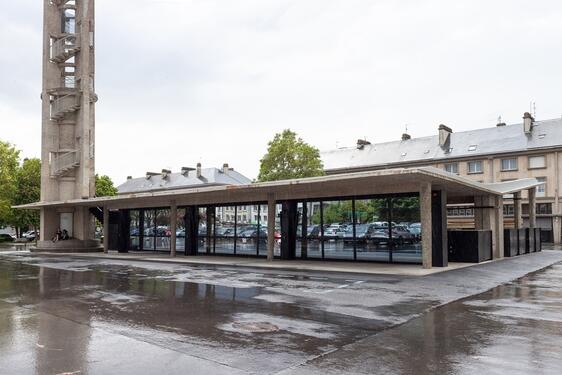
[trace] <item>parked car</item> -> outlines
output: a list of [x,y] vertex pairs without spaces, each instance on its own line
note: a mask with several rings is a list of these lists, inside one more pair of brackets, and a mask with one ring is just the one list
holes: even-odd
[[21,236],[24,238],[31,242],[31,241],[35,241],[36,237],[37,239],[38,234],[36,231],[32,230],[27,232],[26,232]]
[[345,232],[347,226],[344,224],[330,224],[324,231],[324,238],[330,239],[334,239],[341,238],[344,236]]
[[373,244],[378,245],[384,244],[387,245],[389,244],[389,234],[388,229],[377,229],[370,235],[370,240]]
[[414,243],[416,239],[415,235],[410,232],[406,227],[398,225],[394,225],[392,231],[392,236],[394,241],[399,244],[408,243]]
[[[357,242],[361,242],[366,243],[376,231],[376,226],[373,224],[356,224],[355,229],[355,237]],[[344,242],[353,242],[353,226],[349,226],[346,231],[343,237]]]
[[13,236],[9,235],[11,234],[4,233],[2,234],[0,234],[0,242],[13,242],[14,240]]
[[417,239],[421,238],[421,223],[411,223],[408,227],[408,229],[416,238]]
[[307,236],[308,238],[315,239],[319,238],[320,234],[320,225],[311,225],[307,227]]

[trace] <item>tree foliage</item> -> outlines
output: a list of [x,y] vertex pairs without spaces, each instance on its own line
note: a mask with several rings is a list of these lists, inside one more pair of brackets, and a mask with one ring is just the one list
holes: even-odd
[[106,175],[99,176],[97,173],[95,176],[95,195],[98,197],[113,196],[117,195],[118,191],[110,177]]
[[[41,161],[36,158],[32,159],[25,159],[17,171],[16,178],[17,191],[13,200],[14,205],[22,205],[40,201],[41,177]],[[39,213],[35,210],[14,210],[11,225],[17,228],[37,228],[39,224]]]
[[[387,221],[391,218],[393,222],[416,222],[420,220],[419,215],[419,197],[395,197],[390,200],[386,198],[369,199],[365,200],[359,199],[355,202],[356,223],[370,223],[378,221]],[[344,201],[324,202],[323,212],[324,220],[324,224],[339,223],[350,223],[353,221],[352,200],[342,200]],[[313,224],[320,224],[320,213],[317,209],[311,220]],[[392,206],[392,212],[388,209]]]
[[13,212],[11,208],[17,191],[17,173],[19,165],[19,150],[16,150],[14,146],[9,143],[0,140],[0,227],[10,225],[12,220]]
[[320,176],[324,174],[323,166],[318,149],[308,144],[298,137],[296,133],[286,128],[282,133],[276,134],[273,140],[268,143],[268,150],[260,162],[260,169],[258,181],[272,181],[296,178],[300,178]]

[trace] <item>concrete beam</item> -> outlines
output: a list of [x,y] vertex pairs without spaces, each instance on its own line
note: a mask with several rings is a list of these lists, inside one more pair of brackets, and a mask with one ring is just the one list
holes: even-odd
[[170,248],[171,250],[170,254],[172,258],[176,256],[176,243],[177,221],[177,204],[174,202],[172,202],[171,207],[170,215],[171,215],[170,219],[171,239],[171,244]]
[[432,190],[431,183],[424,182],[420,186],[420,209],[422,233],[422,260],[423,268],[428,269],[432,268],[432,209],[431,196]]
[[103,242],[104,253],[108,253],[109,249],[109,210],[107,206],[103,206],[103,220],[104,218],[103,225],[103,233],[104,237]]
[[273,261],[274,257],[275,235],[275,225],[276,207],[276,203],[274,197],[270,196],[268,200],[268,223],[267,227],[268,231],[267,254],[267,261]]

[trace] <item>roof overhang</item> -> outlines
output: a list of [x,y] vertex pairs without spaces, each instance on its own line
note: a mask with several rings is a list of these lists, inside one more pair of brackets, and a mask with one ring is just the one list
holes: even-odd
[[535,179],[526,179],[493,184],[484,184],[431,167],[420,167],[418,168],[406,168],[371,171],[307,178],[239,185],[218,186],[121,195],[112,197],[102,197],[51,202],[41,202],[13,207],[21,209],[39,209],[47,207],[59,208],[82,207],[136,208],[169,206],[171,202],[180,205],[204,205],[261,202],[265,202],[272,198],[276,200],[289,200],[324,199],[346,197],[356,197],[389,194],[418,193],[422,182],[431,183],[433,189],[446,191],[449,197],[461,197],[481,195],[502,195],[538,186],[542,183]]

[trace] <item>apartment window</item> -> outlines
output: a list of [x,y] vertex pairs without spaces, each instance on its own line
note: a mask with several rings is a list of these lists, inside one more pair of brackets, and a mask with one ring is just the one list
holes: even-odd
[[458,163],[451,163],[449,164],[445,164],[445,171],[450,173],[457,174],[458,174]]
[[536,187],[536,196],[539,197],[545,197],[546,195],[546,178],[544,177],[537,177],[537,179],[539,182],[543,182],[543,184]]
[[471,161],[473,162],[468,162],[467,167],[468,165],[468,173],[470,174],[474,174],[483,173],[482,161]]
[[514,205],[512,204],[505,204],[503,207],[503,212],[504,216],[513,216],[514,214]]
[[528,168],[530,169],[545,168],[546,166],[545,155],[540,155],[542,156],[529,156],[528,161]]
[[501,171],[516,171],[518,168],[517,162],[517,158],[510,158],[506,159],[502,159],[501,162]]
[[[552,204],[550,203],[537,203],[536,206],[536,214],[539,215],[548,215],[552,214]],[[529,205],[527,204],[522,204],[522,214],[524,215],[528,215],[529,213]]]

